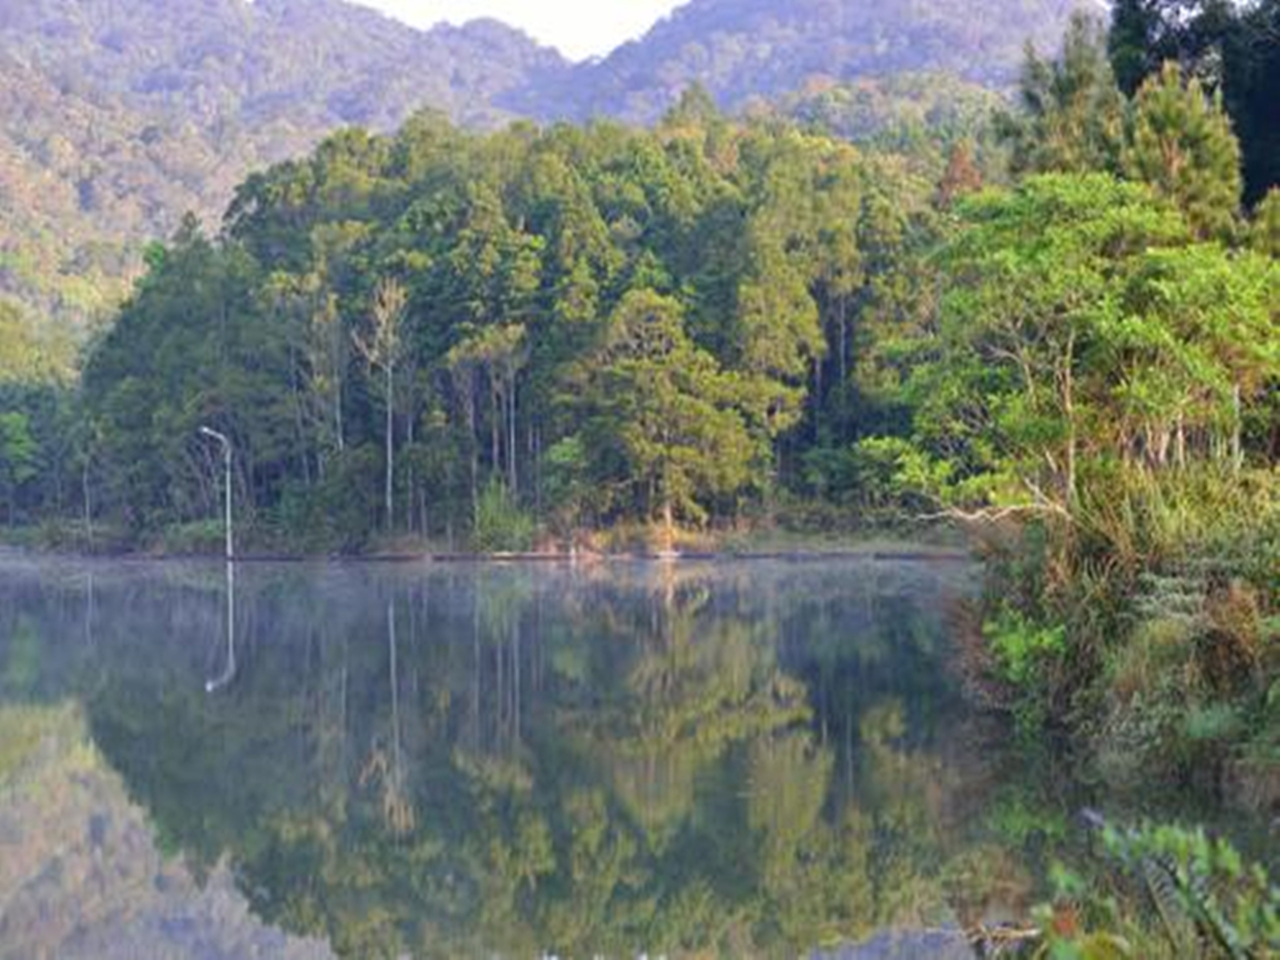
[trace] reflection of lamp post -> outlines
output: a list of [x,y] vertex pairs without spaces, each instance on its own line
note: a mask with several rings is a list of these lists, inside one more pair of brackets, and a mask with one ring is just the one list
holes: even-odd
[[225,490],[224,494],[225,516],[226,560],[230,562],[233,556],[232,501],[232,447],[228,437],[206,426],[201,426],[199,432],[222,443],[224,454]]
[[232,446],[227,436],[206,426],[201,426],[199,430],[201,434],[216,440],[222,444],[224,455],[225,555],[226,561],[227,621],[227,665],[223,674],[216,679],[206,681],[206,692],[211,693],[227,685],[234,677],[236,671],[235,654],[235,591],[233,553],[232,499]]
[[227,612],[227,664],[225,670],[218,678],[206,681],[206,692],[210,694],[230,683],[236,672],[235,647],[235,612],[234,593],[235,589],[233,564],[229,558],[226,564]]

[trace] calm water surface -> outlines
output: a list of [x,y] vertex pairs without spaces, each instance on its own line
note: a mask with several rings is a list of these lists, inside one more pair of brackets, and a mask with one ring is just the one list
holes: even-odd
[[1069,832],[1082,797],[966,707],[948,656],[958,610],[976,589],[976,571],[964,564],[844,561],[571,567],[419,566],[237,566],[230,626],[224,568],[217,564],[43,564],[0,559],[0,956],[471,956],[804,955],[896,926],[932,928],[1021,913],[1036,896],[1048,852]]

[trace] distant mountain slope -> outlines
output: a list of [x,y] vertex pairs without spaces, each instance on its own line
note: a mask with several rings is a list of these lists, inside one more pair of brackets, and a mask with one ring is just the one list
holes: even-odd
[[569,67],[563,59],[512,29],[492,21],[420,32],[358,6],[329,0],[0,0],[0,295],[18,300],[31,312],[77,327],[115,302],[136,270],[143,242],[171,234],[185,212],[192,209],[214,224],[248,170],[304,152],[333,128],[353,124],[390,130],[421,106],[438,107],[470,126],[495,126],[513,117],[493,104],[500,94]]
[[[466,126],[491,127],[521,115],[546,121],[606,115],[643,123],[657,118],[696,80],[731,110],[760,98],[789,103],[802,115],[856,135],[898,122],[903,108],[912,129],[936,116],[971,116],[986,87],[999,87],[1013,78],[1026,38],[1053,46],[1075,0],[695,0],[603,61],[573,65],[519,32],[493,21],[419,31],[342,0],[0,0],[0,297],[18,301],[30,316],[78,331],[117,302],[138,270],[145,241],[170,235],[188,209],[214,227],[235,186],[251,170],[305,151],[326,133],[344,124],[391,129],[420,107],[441,109]],[[811,98],[796,92],[848,87],[839,97]]]
[[515,108],[542,116],[583,117],[605,115],[646,123],[661,115],[691,82],[700,82],[724,105],[733,109],[757,97],[770,98],[796,90],[815,76],[843,80],[908,73],[939,72],[989,86],[1004,86],[1014,79],[1028,38],[1043,48],[1056,48],[1071,12],[1082,0],[716,0],[693,0],[656,25],[643,39],[623,46],[605,59],[547,79],[551,84],[513,101]]
[[298,124],[389,126],[420,105],[427,102],[471,124],[495,120],[489,102],[505,91],[527,85],[541,72],[564,70],[566,61],[517,31],[492,21],[420,32],[363,7],[334,0],[7,0],[0,7],[0,48],[27,59],[58,82],[85,96],[118,95],[131,105],[177,110],[200,126],[233,120],[253,126],[290,119]]

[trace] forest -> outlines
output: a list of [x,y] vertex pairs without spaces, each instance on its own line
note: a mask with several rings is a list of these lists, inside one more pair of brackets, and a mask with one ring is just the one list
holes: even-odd
[[1185,490],[1192,477],[1225,476],[1221,491],[1234,495],[1273,469],[1277,452],[1276,236],[1280,200],[1232,130],[1258,128],[1191,56],[1163,62],[1126,97],[1109,60],[1128,65],[1121,7],[1110,40],[1099,25],[1077,19],[1057,60],[1028,56],[1018,109],[997,115],[989,132],[858,147],[776,114],[733,120],[696,87],[651,131],[600,123],[472,134],[427,111],[388,137],[352,129],[329,138],[314,154],[249,176],[213,237],[191,216],[168,243],[148,249],[148,272],[75,373],[8,308],[3,317],[6,407],[0,491],[8,524],[46,522],[51,536],[194,548],[219,516],[218,451],[197,430],[209,425],[232,437],[242,545],[350,552],[408,535],[486,550],[513,549],[629,524],[692,528],[950,514],[1056,519],[1078,527],[1091,504],[1152,484]]
[[[347,129],[307,156],[249,176],[213,235],[190,217],[170,241],[147,249],[147,272],[74,376],[16,319],[0,312],[0,501],[7,523],[64,549],[211,552],[220,544],[221,450],[198,432],[208,426],[231,437],[240,549],[346,553],[425,543],[486,553],[557,545],[668,547],[693,533],[951,523],[967,532],[986,563],[987,587],[965,656],[976,687],[1025,732],[1066,731],[1104,777],[1246,792],[1274,810],[1280,742],[1280,197],[1274,147],[1278,4],[1228,7],[1130,0],[1115,5],[1111,28],[1078,16],[1054,58],[1027,53],[1016,103],[969,136],[857,146],[776,112],[731,118],[695,87],[650,130],[603,122],[470,133],[427,111],[388,136]],[[1272,910],[1220,921],[1239,939],[1275,937]]]

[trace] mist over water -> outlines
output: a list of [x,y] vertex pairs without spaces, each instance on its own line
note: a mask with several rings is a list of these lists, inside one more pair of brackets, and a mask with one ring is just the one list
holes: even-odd
[[[794,955],[896,926],[934,928],[1017,914],[1038,894],[1048,849],[1067,832],[1077,796],[964,704],[951,663],[951,640],[962,606],[976,591],[976,571],[964,564],[837,561],[571,566],[237,566],[233,630],[228,635],[225,568],[218,564],[39,564],[7,559],[0,564],[0,741],[27,742],[27,752],[0,751],[0,791],[40,788],[79,801],[54,803],[75,841],[126,872],[181,872],[161,900],[116,890],[101,909],[57,926],[58,905],[84,896],[74,876],[40,886],[0,868],[0,904],[31,901],[27,914],[0,911],[0,939],[58,951],[112,918],[152,947],[216,943],[228,931],[283,954],[512,956],[714,952]],[[26,822],[49,804],[19,805],[0,815],[0,860],[22,855],[38,873],[40,833]],[[138,837],[113,846],[110,838],[136,819]],[[190,906],[220,890],[217,910]]]

